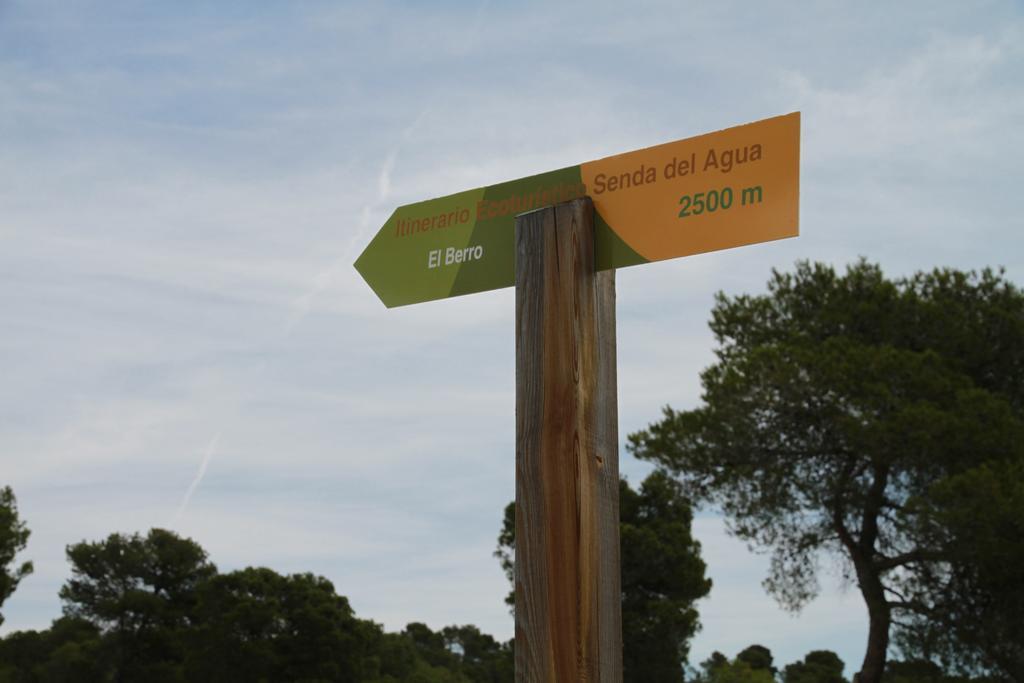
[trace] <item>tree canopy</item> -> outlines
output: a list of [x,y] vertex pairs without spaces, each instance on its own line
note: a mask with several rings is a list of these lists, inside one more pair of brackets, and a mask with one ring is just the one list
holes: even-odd
[[[130,579],[140,566],[153,566],[156,555],[184,557],[177,570],[160,572],[174,580],[161,582],[161,595],[192,593],[183,603],[184,621],[167,617],[149,601],[111,600],[101,609],[79,609],[54,621],[49,630],[12,632],[0,640],[0,683],[108,683],[112,681],[163,680],[201,682],[342,681],[346,683],[510,683],[514,680],[512,642],[501,643],[472,625],[448,626],[436,631],[421,622],[410,623],[400,632],[386,632],[375,622],[358,618],[345,598],[325,579],[308,573],[283,575],[266,568],[248,568],[224,574],[217,573],[199,546],[166,530],[144,536],[115,534],[100,542],[71,546],[104,556],[113,538],[113,547],[135,546],[143,555],[107,571],[92,574],[97,591],[113,596],[150,585]],[[842,683],[843,662],[832,652],[812,651],[801,661],[788,664],[780,674],[769,649],[757,643],[741,650],[732,661],[717,651],[696,670],[690,669],[685,679],[703,683]],[[993,683],[997,680],[949,676],[933,661],[888,662],[883,683]],[[126,639],[117,624],[139,622],[146,613],[154,615],[141,640]],[[645,515],[661,516],[662,504],[645,504]],[[632,668],[634,679],[656,682],[659,678],[641,678],[645,673]],[[644,499],[643,489],[631,492],[630,503]],[[679,486],[657,474],[656,480],[668,482],[670,490]],[[146,543],[152,535],[161,538],[160,543]],[[106,586],[107,579],[127,587]],[[198,567],[203,577],[192,581]],[[82,581],[82,571],[72,575]]]
[[775,670],[772,666],[772,654],[766,647],[759,645],[750,645],[731,660],[720,652],[713,652],[711,656],[701,664],[693,679],[698,683],[775,683]]
[[185,632],[196,623],[197,589],[200,583],[216,574],[216,567],[208,562],[206,553],[197,543],[166,530],[152,529],[146,536],[113,534],[103,541],[92,543],[84,542],[68,547],[67,554],[72,570],[72,577],[60,591],[66,616],[86,621],[105,634],[103,656],[114,672],[117,680],[173,681],[178,679],[180,663],[184,660]]
[[511,644],[498,642],[472,625],[448,626],[437,632],[418,622],[397,633],[385,633],[377,623],[358,618],[345,597],[337,594],[330,580],[308,573],[282,575],[270,569],[252,567],[221,574],[209,560],[205,551],[195,542],[166,530],[154,529],[146,534],[112,534],[102,541],[77,543],[66,550],[73,574],[61,590],[65,615],[44,631],[15,632],[0,640],[0,683],[96,683],[114,681],[251,683],[285,681],[342,681],[346,683],[512,683],[513,663]]
[[[33,571],[32,562],[24,562],[16,567],[14,562],[16,555],[26,547],[30,532],[23,521],[19,518],[16,499],[10,487],[0,488],[0,608],[13,593],[22,579]],[[4,623],[3,615],[0,613],[0,624]]]
[[918,656],[936,658],[946,666],[963,670],[989,669],[1003,673],[1015,681],[1024,679],[1024,540],[1024,462],[988,462],[935,484],[929,499],[920,501],[916,530],[931,547],[938,548],[948,562],[921,566],[919,571],[904,578],[900,588],[908,599],[922,605],[923,609],[912,614],[896,639],[905,651]]
[[827,650],[816,650],[808,653],[802,661],[793,663],[786,666],[783,672],[783,683],[846,683],[846,679],[843,677],[844,663],[834,652]]
[[346,598],[336,594],[333,585],[325,579],[308,573],[283,576],[267,568],[249,568],[212,577],[199,585],[194,627],[188,633],[184,670],[188,681],[366,680],[379,664],[372,659],[372,645],[381,635],[375,625],[357,619]]
[[[732,533],[771,554],[771,569],[764,586],[785,606],[797,610],[818,593],[817,568],[822,552],[843,559],[847,576],[858,585],[869,612],[869,640],[859,675],[861,683],[880,682],[893,627],[905,648],[926,648],[953,637],[962,662],[1009,673],[1020,662],[1021,639],[1010,640],[1018,621],[993,590],[1009,590],[1019,600],[1022,564],[1014,563],[992,578],[980,568],[1019,551],[1020,468],[1024,457],[1024,295],[999,273],[940,270],[889,281],[877,266],[861,261],[840,274],[827,265],[799,263],[794,273],[774,273],[766,295],[717,296],[710,326],[717,340],[716,362],[702,373],[703,404],[692,410],[665,409],[663,419],[629,438],[632,452],[674,474],[694,499],[723,510]],[[987,505],[975,487],[1000,482],[998,510]],[[990,625],[983,642],[963,632],[982,621]],[[981,516],[969,512],[978,505],[986,510]]]

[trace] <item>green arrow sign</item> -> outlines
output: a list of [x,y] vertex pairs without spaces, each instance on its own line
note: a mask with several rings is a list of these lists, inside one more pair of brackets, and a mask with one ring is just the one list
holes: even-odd
[[514,227],[516,214],[589,195],[594,201],[596,266],[601,270],[793,236],[798,233],[799,158],[799,112],[754,123],[397,208],[354,264],[356,268],[388,308],[514,285]]

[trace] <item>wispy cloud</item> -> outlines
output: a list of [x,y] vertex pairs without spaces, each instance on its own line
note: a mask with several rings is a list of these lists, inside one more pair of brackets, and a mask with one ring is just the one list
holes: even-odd
[[214,455],[218,450],[221,434],[217,433],[210,440],[202,452],[202,458],[195,476],[185,493],[179,506],[174,515],[169,526],[172,528],[178,527],[182,518],[193,495],[201,483],[207,471],[209,465]]

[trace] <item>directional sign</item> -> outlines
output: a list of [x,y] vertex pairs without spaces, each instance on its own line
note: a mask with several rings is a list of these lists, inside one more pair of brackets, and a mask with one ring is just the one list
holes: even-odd
[[354,264],[356,268],[388,308],[514,285],[514,227],[516,214],[588,195],[594,202],[597,269],[605,270],[799,235],[799,199],[800,113],[793,113],[519,179],[398,207]]

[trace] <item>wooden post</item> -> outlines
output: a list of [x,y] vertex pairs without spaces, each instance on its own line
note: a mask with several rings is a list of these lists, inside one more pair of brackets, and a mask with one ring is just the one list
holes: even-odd
[[622,657],[618,487],[618,454],[614,270],[594,272],[593,206],[589,197],[520,215],[516,220],[516,452],[515,663],[517,683],[622,683]]

